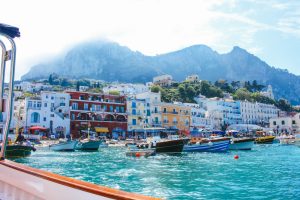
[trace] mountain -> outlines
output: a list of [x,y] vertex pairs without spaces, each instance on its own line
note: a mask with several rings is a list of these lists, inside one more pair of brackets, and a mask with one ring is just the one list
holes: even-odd
[[175,80],[180,81],[184,80],[187,75],[194,74],[198,74],[201,79],[212,81],[223,79],[230,81],[249,81],[256,80],[260,83],[266,85],[271,84],[276,98],[286,98],[293,104],[300,104],[300,76],[297,76],[285,70],[272,67],[254,55],[239,47],[235,47],[229,52],[225,54],[220,54],[209,47],[204,45],[196,45],[172,52],[155,56],[146,56],[139,52],[135,52],[126,47],[110,41],[92,41],[75,46],[59,58],[47,63],[43,63],[33,66],[29,72],[22,77],[22,80],[29,80],[43,78],[48,78],[51,73],[56,73],[68,78],[88,78],[99,79],[107,81],[132,82],[144,82],[151,81],[154,76],[162,74],[171,74]]

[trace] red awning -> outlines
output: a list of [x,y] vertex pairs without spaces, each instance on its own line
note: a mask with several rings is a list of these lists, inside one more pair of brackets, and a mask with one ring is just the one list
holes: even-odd
[[29,127],[29,131],[30,130],[36,131],[35,130],[45,131],[48,129],[40,126],[32,126],[34,127]]

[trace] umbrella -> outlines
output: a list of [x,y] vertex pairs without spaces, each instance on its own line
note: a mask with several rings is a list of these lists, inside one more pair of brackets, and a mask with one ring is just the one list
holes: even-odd
[[32,126],[34,127],[30,127],[29,130],[30,130],[37,131],[35,130],[45,131],[48,129],[40,126]]

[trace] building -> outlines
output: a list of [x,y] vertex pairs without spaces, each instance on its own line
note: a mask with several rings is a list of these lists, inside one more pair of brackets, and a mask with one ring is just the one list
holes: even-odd
[[147,109],[146,105],[147,107],[146,99],[127,98],[126,104],[127,102],[128,126],[128,132],[132,132],[141,130],[147,127],[148,123],[147,115],[148,116],[150,116],[150,109]]
[[70,98],[69,94],[64,93],[52,92],[42,92],[40,96],[33,97],[29,97],[25,99],[25,130],[32,126],[39,126],[43,127],[48,128],[50,133],[53,133],[63,137],[70,133],[70,108],[69,104]]
[[207,110],[209,114],[209,118],[211,118],[215,120],[216,121],[221,121],[218,123],[222,126],[221,127],[225,128],[232,124],[238,124],[242,123],[242,119],[240,109],[240,102],[229,99],[212,98],[208,99],[207,100],[206,98],[202,100],[205,101],[206,109]]
[[211,131],[214,127],[213,126],[213,120],[207,117],[206,116],[206,110],[203,109],[199,104],[191,103],[184,103],[184,105],[190,107],[191,109],[191,119],[190,130],[199,129],[211,129]]
[[285,133],[299,133],[300,131],[300,113],[298,113],[291,116],[279,117],[272,118],[269,120],[270,124],[270,128],[272,128],[274,132],[278,134]]
[[50,91],[52,90],[52,86],[41,82],[29,82],[25,81],[14,85],[14,90],[17,91],[21,91],[26,92],[35,93],[43,91]]
[[199,76],[195,74],[191,75],[190,75],[186,77],[186,81],[191,82],[199,82],[200,80],[199,81]]
[[127,127],[127,119],[126,100],[125,96],[102,94],[104,93],[74,92],[67,92],[70,96],[70,103],[71,109],[70,113],[71,117],[71,134],[75,137],[79,137],[87,134],[87,132],[101,134],[105,135],[111,138],[126,137]]
[[267,91],[263,92],[261,92],[262,95],[267,97],[271,99],[274,99],[274,94],[273,93],[272,86],[270,85],[268,85]]
[[169,75],[165,74],[167,75],[162,75],[154,77],[153,80],[153,84],[158,85],[164,87],[170,86],[172,84],[173,78],[171,75]]
[[243,124],[256,124],[262,126],[267,126],[269,123],[269,119],[272,118],[278,117],[279,111],[279,110],[276,106],[271,104],[267,104],[255,102],[244,101],[240,101],[240,106]]
[[171,103],[162,103],[160,104],[161,110],[162,123],[162,127],[163,127],[170,130],[179,131],[180,133],[189,134],[190,127],[191,121],[190,115],[191,113],[191,108],[180,103],[173,104]]
[[128,96],[134,95],[139,93],[143,93],[149,91],[149,89],[146,85],[142,84],[133,84],[127,83],[129,84],[116,84],[107,86],[103,88],[103,92],[108,94],[111,91],[117,91],[121,94],[119,95],[130,95]]

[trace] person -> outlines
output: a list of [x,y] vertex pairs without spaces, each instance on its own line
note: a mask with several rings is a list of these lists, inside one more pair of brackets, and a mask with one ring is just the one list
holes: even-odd
[[24,136],[20,133],[19,133],[15,141],[17,144],[17,142],[20,143],[24,142],[25,140]]

